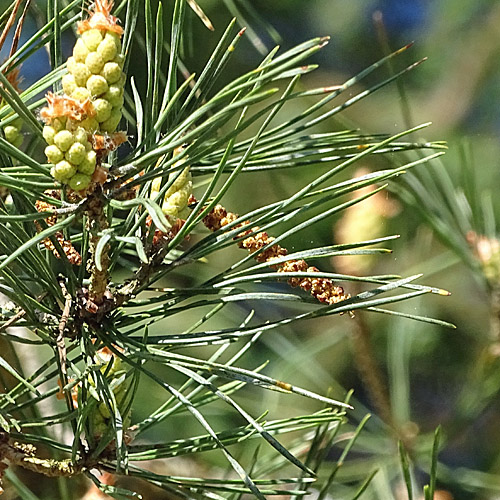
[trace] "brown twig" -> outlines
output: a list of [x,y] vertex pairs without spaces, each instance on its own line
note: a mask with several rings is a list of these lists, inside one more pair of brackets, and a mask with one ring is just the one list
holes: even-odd
[[363,312],[361,311],[356,314],[355,321],[355,327],[352,334],[354,354],[356,361],[356,366],[361,379],[371,401],[381,419],[388,425],[396,430],[392,412],[391,405],[386,383],[376,359],[373,349],[371,337],[371,333],[364,319]]
[[100,190],[97,190],[92,193],[88,206],[87,211],[88,218],[87,229],[90,233],[89,249],[91,257],[87,265],[88,271],[91,273],[88,297],[90,303],[98,307],[103,304],[109,281],[109,247],[107,244],[101,253],[100,260],[100,269],[98,268],[96,260],[97,247],[100,239],[98,233],[108,228],[108,221],[104,209],[104,201],[101,196]]
[[5,330],[10,327],[14,325],[14,324],[25,316],[26,312],[25,310],[21,310],[8,320],[0,326],[0,332]]
[[79,463],[73,463],[70,459],[63,460],[47,459],[36,456],[37,450],[33,445],[20,443],[11,441],[7,432],[0,431],[0,471],[3,472],[7,466],[6,461],[10,463],[41,474],[50,477],[72,477],[85,471],[88,467],[83,462]]
[[56,343],[61,367],[61,371],[65,379],[63,382],[67,383],[66,353],[66,349],[64,339],[67,322],[69,318],[72,302],[72,297],[68,292],[65,285],[61,280],[60,284],[63,294],[65,302],[61,317],[59,324],[58,333],[56,340]]

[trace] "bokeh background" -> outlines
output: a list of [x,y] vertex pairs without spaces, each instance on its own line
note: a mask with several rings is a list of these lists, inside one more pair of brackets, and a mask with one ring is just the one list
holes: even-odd
[[[290,250],[397,234],[402,236],[389,245],[394,253],[371,260],[320,262],[322,269],[359,274],[425,275],[419,282],[450,290],[451,297],[428,296],[399,304],[395,310],[443,319],[456,325],[456,330],[393,317],[358,312],[356,319],[348,317],[321,319],[285,328],[264,337],[247,361],[249,367],[271,359],[267,373],[323,394],[328,386],[340,398],[348,389],[354,389],[355,407],[353,426],[368,412],[374,413],[353,450],[352,460],[346,464],[341,477],[347,482],[363,478],[369,468],[380,469],[364,498],[405,500],[397,479],[395,428],[417,462],[416,480],[425,483],[433,430],[441,424],[443,433],[438,485],[441,490],[439,500],[500,499],[500,352],[495,330],[497,308],[494,281],[484,279],[484,267],[467,264],[452,245],[440,238],[419,211],[399,198],[403,188],[395,183],[389,191],[348,214],[316,225],[286,244]],[[240,45],[227,70],[227,81],[254,67],[278,40],[283,49],[315,36],[331,35],[331,41],[314,59],[321,67],[301,81],[306,87],[340,84],[393,49],[415,42],[394,64],[398,70],[423,58],[428,59],[401,79],[399,84],[391,84],[346,111],[340,119],[322,124],[321,132],[354,126],[368,133],[393,133],[427,121],[434,123],[417,138],[447,141],[449,149],[441,163],[430,166],[430,183],[435,169],[445,169],[459,194],[464,163],[474,177],[480,197],[493,202],[493,215],[498,215],[500,103],[500,2],[485,0],[368,0],[356,2],[337,0],[252,0],[250,11],[244,1],[199,0],[217,30],[211,33],[191,14],[191,33],[184,49],[186,64],[192,72],[202,68],[225,26],[237,11],[254,31]],[[311,175],[308,171],[258,176],[244,175],[223,202],[236,212],[271,202],[298,188]],[[249,390],[238,397],[256,415],[268,408],[272,415],[291,415],[319,409],[315,403]],[[43,51],[23,65],[24,86],[28,86],[47,70],[48,58]],[[145,387],[135,418],[141,419],[162,396]],[[43,23],[45,2],[36,0],[24,37]],[[174,437],[193,434],[180,419],[155,432]],[[211,265],[224,269],[229,259],[237,260],[237,249],[215,256]],[[216,406],[211,417],[221,424],[234,425],[233,417]],[[358,166],[370,170],[384,168],[393,158],[376,158]],[[203,468],[224,467],[220,454],[205,454]],[[386,397],[375,394],[372,387],[373,369],[378,370]],[[365,82],[367,86],[390,76],[392,69],[385,66]],[[360,340],[369,344],[374,365],[367,364],[360,352]],[[276,313],[274,305],[262,306],[256,313],[261,320]],[[440,206],[439,189],[426,194]],[[195,278],[189,275],[178,277],[180,287]],[[66,38],[68,56],[72,45],[72,34]],[[232,323],[230,314],[215,326]],[[344,287],[353,294],[359,289],[348,283]],[[36,490],[35,478],[27,477]],[[183,464],[184,469],[201,465]],[[143,74],[135,75],[140,85]],[[2,9],[11,3],[2,1]]]
[[[385,490],[383,476],[392,477],[394,445],[384,438],[383,409],[390,410],[392,422],[406,434],[412,450],[426,449],[436,426],[441,424],[445,438],[440,456],[440,498],[471,499],[492,499],[500,496],[499,386],[500,378],[496,328],[495,285],[484,281],[484,269],[471,269],[451,245],[441,239],[414,206],[408,206],[398,197],[402,188],[396,184],[384,195],[340,220],[333,220],[313,228],[290,246],[302,247],[310,241],[320,245],[399,233],[402,237],[391,245],[394,254],[368,262],[331,262],[332,270],[348,269],[354,274],[424,274],[423,282],[451,290],[451,297],[426,297],[398,305],[397,310],[445,319],[456,325],[454,330],[398,319],[360,313],[358,322],[344,318],[307,324],[264,340],[267,348],[284,359],[272,363],[276,376],[303,378],[303,384],[319,391],[324,383],[354,389],[356,399],[376,415],[368,425],[368,431],[349,472],[352,476],[371,460],[382,470],[366,498],[405,498],[392,481],[392,491]],[[436,169],[445,169],[454,185],[457,199],[464,187],[464,168],[474,177],[480,202],[492,200],[493,218],[498,217],[499,153],[499,93],[500,3],[488,1],[418,0],[380,0],[353,2],[327,0],[251,2],[256,11],[279,32],[283,48],[317,35],[331,35],[331,42],[314,58],[321,68],[303,79],[306,85],[339,84],[384,55],[389,47],[394,50],[412,41],[414,45],[395,61],[396,70],[427,57],[426,61],[400,79],[400,87],[392,83],[343,113],[342,122],[368,132],[395,132],[430,120],[433,124],[419,137],[447,141],[449,150],[440,163],[431,166],[428,181],[432,184]],[[364,366],[357,345],[360,326],[368,336],[389,398],[387,402],[376,401],[370,388],[370,366]],[[299,179],[284,176],[269,183],[261,196],[276,196],[297,186]],[[227,22],[218,2],[207,2],[207,12],[216,24]],[[243,67],[255,59],[258,48],[248,43],[240,60]],[[392,74],[387,66],[366,82],[366,86]],[[266,28],[256,26],[257,33],[270,47],[274,45]],[[368,169],[383,168],[385,160],[379,159],[361,165]],[[442,189],[426,193],[439,206]],[[468,217],[464,205],[458,214],[451,209],[452,218]],[[265,405],[290,403],[268,398]],[[340,126],[334,121],[321,130]],[[357,406],[358,417],[366,410]],[[232,203],[242,202],[238,194]],[[419,480],[425,480],[424,466]]]

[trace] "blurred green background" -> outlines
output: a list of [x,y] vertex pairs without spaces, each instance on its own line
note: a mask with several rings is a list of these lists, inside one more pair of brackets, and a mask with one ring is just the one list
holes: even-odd
[[[360,323],[368,334],[387,391],[392,422],[406,434],[414,451],[429,445],[429,434],[441,423],[444,433],[439,485],[443,499],[497,499],[500,491],[500,401],[498,395],[500,376],[492,285],[485,285],[481,269],[471,269],[435,233],[416,210],[392,196],[353,214],[348,227],[346,221],[333,220],[310,229],[299,241],[286,242],[289,248],[302,249],[308,243],[320,245],[399,233],[402,237],[391,245],[394,254],[371,261],[359,274],[424,274],[423,282],[452,291],[451,297],[425,297],[400,304],[394,309],[448,320],[458,327],[454,330],[368,313],[357,313],[358,321],[347,318],[318,320],[263,338],[267,351],[262,356],[280,355],[283,359],[271,362],[272,374],[318,391],[337,380],[345,389],[354,388],[357,400],[380,416],[380,410],[370,392],[356,345],[356,331]],[[406,101],[395,83],[390,85],[350,108],[342,117],[345,123],[367,132],[395,132],[430,120],[433,124],[423,132],[425,139],[446,140],[449,148],[441,164],[417,168],[446,169],[457,189],[457,198],[462,189],[464,163],[475,178],[480,199],[492,197],[495,214],[498,218],[499,150],[500,115],[498,109],[500,86],[500,3],[488,1],[424,0],[378,0],[358,2],[323,0],[285,0],[269,2],[255,0],[251,5],[281,36],[280,45],[286,48],[316,35],[331,35],[331,41],[313,60],[322,66],[301,81],[307,86],[339,84],[384,55],[388,45],[394,50],[412,41],[415,45],[394,62],[397,70],[423,58],[428,59],[401,79]],[[395,447],[385,426],[375,417],[368,423],[368,431],[349,472],[354,477],[371,459],[391,477]],[[257,190],[262,204],[298,187],[303,172],[265,182],[249,177],[226,203],[227,207],[245,203],[240,194],[247,188],[251,200]],[[205,2],[207,13],[217,27],[223,27],[229,18],[218,2]],[[249,68],[259,56],[256,47],[249,42],[239,53],[241,68]],[[286,406],[290,400],[266,396],[262,407]],[[274,44],[264,26],[251,24],[270,49]],[[367,86],[392,74],[386,66],[366,82]],[[391,157],[363,163],[367,169],[383,168]],[[390,498],[381,485],[374,480],[373,498]],[[250,17],[241,2],[226,2]],[[322,126],[321,132],[342,126],[333,121]],[[405,499],[392,482],[392,496]],[[341,270],[344,263],[332,262],[330,270]],[[439,206],[439,193],[427,193]],[[365,410],[355,406],[358,420]],[[393,185],[390,192],[398,194],[400,187]],[[346,283],[346,289],[352,292],[357,289]],[[350,264],[351,272],[356,273],[356,264]],[[199,46],[194,42],[195,55]]]

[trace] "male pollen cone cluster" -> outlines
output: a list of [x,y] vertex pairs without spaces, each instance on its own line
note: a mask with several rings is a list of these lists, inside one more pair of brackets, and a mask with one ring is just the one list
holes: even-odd
[[63,94],[58,96],[50,92],[46,96],[47,106],[41,110],[41,117],[45,123],[43,135],[48,145],[45,150],[48,161],[52,164],[51,175],[58,181],[68,186],[75,191],[86,191],[92,180],[97,181],[99,176],[95,172],[101,160],[107,153],[126,141],[125,133],[116,131],[122,116],[123,98],[125,78],[123,71],[124,58],[121,54],[121,37],[124,31],[118,24],[118,19],[110,14],[113,4],[113,0],[96,0],[91,10],[89,18],[78,23],[78,37],[71,56],[67,62],[68,73],[62,78]]
[[[263,251],[260,250],[275,240],[265,232],[259,232],[260,227],[252,227],[241,232],[236,238],[246,237],[238,242],[238,246],[247,250],[251,253],[259,252],[255,257],[255,261],[267,263],[279,272],[290,273],[298,273],[302,272],[315,273],[319,272],[318,268],[311,266],[304,260],[291,259],[287,261],[273,264],[273,260],[286,256],[288,251],[276,243]],[[330,279],[307,277],[293,277],[288,280],[289,285],[308,291],[319,302],[331,305],[350,298],[343,288],[334,284]],[[206,227],[212,231],[222,228],[238,219],[236,214],[228,212],[222,205],[218,205],[202,220]],[[250,221],[245,221],[235,226],[244,228],[250,225]],[[190,201],[193,203],[197,201],[193,197]]]

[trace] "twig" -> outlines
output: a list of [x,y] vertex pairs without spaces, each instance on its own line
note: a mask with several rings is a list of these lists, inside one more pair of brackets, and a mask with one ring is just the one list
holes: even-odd
[[98,234],[102,231],[108,228],[108,221],[104,211],[104,201],[99,190],[93,193],[92,197],[89,201],[87,209],[88,218],[87,229],[91,233],[90,240],[89,249],[91,257],[87,265],[90,273],[89,300],[90,304],[93,304],[98,307],[103,304],[105,295],[109,282],[109,247],[107,244],[101,253],[100,260],[101,265],[98,269],[96,262],[96,256],[98,243],[100,238]]
[[[63,281],[60,281],[60,284],[65,302],[59,324],[58,333],[56,340],[57,357],[60,373],[60,382],[62,387],[64,387],[68,384],[67,367],[67,353],[65,341],[65,332],[71,309],[72,302],[72,298],[67,289]],[[72,410],[74,406],[72,401],[71,394],[65,393],[65,397],[68,408]]]
[[[21,310],[14,316],[1,325],[0,326],[0,332],[1,332],[12,326],[25,316],[26,312],[25,310]],[[43,292],[38,296],[37,297],[37,301],[40,302],[48,295],[47,291]]]
[[25,310],[22,310],[8,320],[0,326],[0,332],[1,332],[14,325],[17,321],[21,319],[25,316],[26,312]]
[[37,449],[32,445],[15,442],[10,443],[8,433],[2,431],[0,434],[0,471],[6,468],[4,461],[44,475],[50,477],[72,477],[85,471],[88,467],[83,462],[79,463],[74,463],[68,459],[63,460],[47,459],[36,456]]
[[368,393],[368,395],[378,414],[385,423],[396,430],[389,397],[385,381],[375,357],[373,350],[370,331],[364,320],[362,310],[356,314],[355,321],[356,327],[353,332],[352,338],[353,338],[354,355],[356,360],[356,366],[362,382]]
[[68,292],[65,285],[61,280],[60,284],[64,298],[65,298],[65,303],[61,317],[59,325],[59,332],[56,339],[56,344],[58,352],[59,359],[61,366],[61,372],[63,373],[65,380],[63,381],[66,385],[67,372],[66,361],[67,360],[66,353],[66,349],[64,339],[64,335],[71,308],[72,302],[72,297]]

